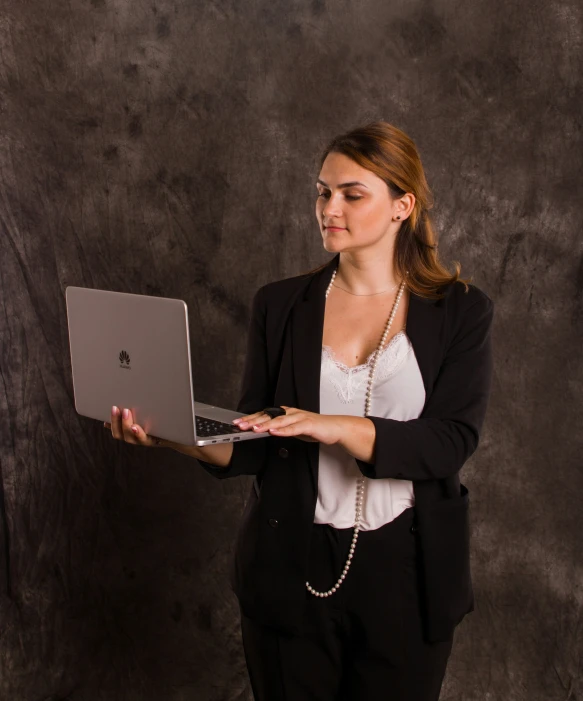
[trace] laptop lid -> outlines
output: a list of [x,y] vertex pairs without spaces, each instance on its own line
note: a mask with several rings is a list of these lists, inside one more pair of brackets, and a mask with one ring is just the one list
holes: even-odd
[[135,421],[148,433],[187,445],[194,445],[196,440],[187,305],[183,300],[70,286],[66,290],[66,299],[75,406],[79,414],[102,421],[111,421],[111,405],[130,408]]

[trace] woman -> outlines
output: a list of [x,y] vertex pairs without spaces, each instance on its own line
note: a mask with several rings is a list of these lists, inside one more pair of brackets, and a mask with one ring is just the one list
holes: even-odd
[[[255,697],[258,701],[356,699],[360,700],[427,701],[438,699],[457,624],[474,607],[469,565],[468,492],[459,480],[459,470],[476,449],[486,410],[492,374],[491,327],[494,304],[483,291],[442,267],[429,218],[430,194],[416,146],[404,132],[381,120],[333,139],[321,157],[316,212],[325,250],[336,254],[330,262],[306,274],[267,284],[254,295],[240,403],[240,429],[270,433],[268,439],[196,448],[161,442],[194,457],[214,476],[224,478],[245,474],[255,476],[238,535],[231,582],[240,604],[244,651]],[[155,442],[126,416],[111,415],[114,437],[148,446]]]

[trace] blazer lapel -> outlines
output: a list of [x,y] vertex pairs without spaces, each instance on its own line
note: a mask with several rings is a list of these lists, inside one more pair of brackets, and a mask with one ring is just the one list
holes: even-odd
[[303,296],[299,298],[293,309],[292,316],[292,334],[293,370],[296,392],[300,408],[311,412],[320,413],[320,378],[325,302],[325,292],[339,261],[338,253],[326,267],[316,273],[307,287]]
[[[325,293],[334,271],[338,266],[341,254],[337,254],[322,270],[317,272],[307,286],[304,295],[299,297],[292,310],[292,356],[293,374],[298,404],[297,408],[320,414],[320,376],[325,304]],[[409,299],[406,327],[406,331],[413,347],[423,380],[427,402],[441,362],[443,323],[443,306],[436,301],[427,299],[411,293]],[[311,463],[317,479],[318,443],[306,442]]]
[[409,297],[409,306],[406,324],[406,332],[411,342],[423,380],[427,401],[431,393],[434,382],[442,360],[444,322],[443,307],[438,300],[433,300],[411,293]]

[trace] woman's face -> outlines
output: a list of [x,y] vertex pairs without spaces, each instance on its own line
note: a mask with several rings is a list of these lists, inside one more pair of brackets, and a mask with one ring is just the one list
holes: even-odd
[[[324,248],[331,252],[345,251],[371,246],[382,240],[390,232],[395,234],[408,211],[409,196],[395,200],[391,197],[387,184],[380,178],[343,154],[329,153],[322,166],[317,183],[318,195],[316,206],[316,214],[323,239]],[[400,214],[401,220],[394,220]]]

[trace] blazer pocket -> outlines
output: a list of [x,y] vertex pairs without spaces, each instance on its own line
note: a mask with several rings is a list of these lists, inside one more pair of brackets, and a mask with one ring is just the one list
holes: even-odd
[[418,513],[418,530],[421,548],[421,558],[423,573],[423,598],[427,638],[430,643],[449,639],[455,627],[474,606],[470,566],[469,494],[467,488],[461,483],[459,497],[449,498],[434,502],[431,506]]

